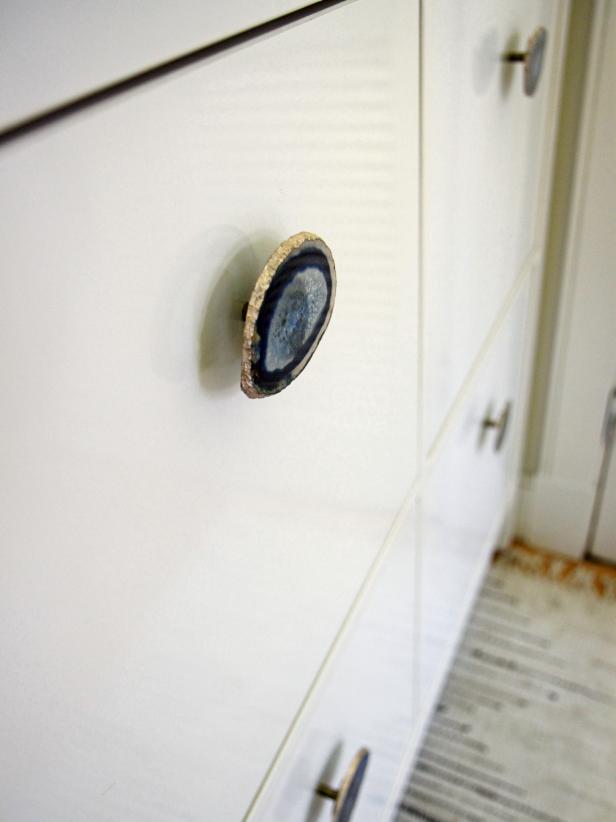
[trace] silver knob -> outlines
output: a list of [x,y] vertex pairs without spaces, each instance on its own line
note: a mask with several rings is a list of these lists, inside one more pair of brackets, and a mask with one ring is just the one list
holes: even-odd
[[496,433],[496,437],[494,443],[494,450],[499,451],[502,446],[508,429],[512,407],[512,403],[508,401],[498,417],[487,416],[482,423],[482,427],[484,431],[493,429]]
[[506,62],[522,62],[524,65],[523,85],[525,94],[532,97],[538,86],[541,75],[545,51],[547,43],[547,30],[543,27],[538,27],[528,40],[526,52],[511,52],[505,55]]
[[355,806],[368,764],[370,755],[368,749],[362,748],[357,752],[344,776],[339,788],[335,789],[323,783],[319,784],[316,791],[318,795],[329,799],[333,801],[332,818],[333,822],[348,822]]

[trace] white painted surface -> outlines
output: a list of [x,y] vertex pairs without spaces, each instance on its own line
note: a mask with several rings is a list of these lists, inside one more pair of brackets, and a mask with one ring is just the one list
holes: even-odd
[[[3,776],[0,817],[12,820],[241,819],[292,721],[411,485],[415,464],[417,160],[418,53],[417,4],[355,2],[269,39],[117,99],[7,147],[0,153],[1,240],[0,327],[3,570],[0,580],[0,766]],[[252,402],[239,393],[240,311],[246,293],[273,246],[302,228],[322,233],[334,253],[338,274],[337,304],[326,337],[303,376],[278,397]]]
[[[614,214],[616,210],[616,116],[613,81],[616,71],[616,9],[613,3],[600,3],[597,8],[591,52],[591,65],[585,96],[584,121],[573,201],[555,349],[556,353],[545,420],[544,442],[537,476],[526,481],[527,492],[522,499],[520,530],[522,536],[546,547],[580,556],[583,552],[603,450],[601,430],[607,396],[616,376],[616,348],[614,344],[614,329],[616,321],[616,235],[614,231]],[[608,495],[605,505],[614,509],[616,496]],[[571,518],[574,512],[577,522],[571,528]]]
[[[521,390],[520,378],[528,308],[529,280],[526,276],[520,283],[518,295],[468,394],[455,425],[443,443],[440,457],[435,461],[422,492],[420,524],[421,566],[420,601],[420,688],[421,722],[427,721],[451,660],[468,611],[471,606],[507,511],[517,456],[515,452],[516,430],[520,423],[518,401]],[[494,431],[482,432],[482,421],[489,415],[498,414],[507,401],[512,402],[512,412],[506,437],[500,451],[494,451]]]
[[515,532],[524,541],[530,545],[547,547],[560,553],[576,557],[581,555],[587,537],[594,496],[592,487],[588,484],[547,474],[524,477],[520,489],[519,512]]
[[[423,376],[425,446],[429,449],[483,344],[500,307],[536,241],[543,244],[544,214],[538,212],[538,205],[544,206],[546,144],[553,138],[549,104],[560,66],[559,43],[568,5],[551,1],[512,0],[496,3],[487,0],[453,3],[443,0],[432,0],[424,6],[423,21],[424,60],[423,77],[423,172],[424,188],[422,221],[424,226],[423,276],[423,301],[425,338]],[[528,36],[541,24],[550,31],[541,84],[534,98],[523,94],[521,65],[503,63],[502,56],[507,51],[524,48]]]
[[279,766],[274,772],[250,819],[277,822],[297,819],[307,822],[324,822],[331,819],[332,802],[315,795],[315,788],[321,782],[337,787],[357,750],[366,746],[370,751],[370,760],[353,816],[353,822],[373,822],[387,818],[396,796],[393,792],[417,719],[415,683],[417,661],[416,608],[415,596],[417,551],[415,506],[411,503],[375,574],[374,578],[341,640],[339,649],[323,673],[314,693],[290,739]]
[[104,86],[309,4],[309,0],[261,0],[257,3],[235,0],[218,3],[211,0],[182,0],[178,3],[170,0],[108,0],[104,3],[88,0],[8,0],[0,5],[0,129]]

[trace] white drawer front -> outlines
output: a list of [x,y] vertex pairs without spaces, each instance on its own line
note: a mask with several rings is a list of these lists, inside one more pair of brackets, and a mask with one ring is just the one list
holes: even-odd
[[286,822],[293,820],[325,821],[331,819],[332,802],[316,795],[315,788],[322,782],[337,788],[357,751],[365,746],[370,752],[370,760],[352,817],[353,822],[376,822],[385,818],[395,800],[393,793],[417,718],[415,685],[417,664],[415,612],[416,558],[416,517],[414,505],[406,516],[373,581],[326,669],[258,803],[251,819],[267,822]]
[[[2,274],[0,278],[0,347],[3,538],[0,596],[2,816],[15,822],[37,819],[238,820],[248,807],[409,489],[415,459],[416,261],[417,3],[362,0],[100,106],[5,147],[0,154]],[[282,394],[251,402],[239,391],[242,301],[268,255],[280,241],[301,229],[320,233],[334,252],[338,275],[337,302],[328,332],[305,373]]]
[[84,0],[26,0],[3,3],[0,7],[0,112],[0,130],[100,88],[156,66],[193,50],[203,47],[309,4],[309,0],[263,0],[251,4],[245,0],[227,0],[223,3],[183,0],[179,3],[168,0],[133,0],[129,3],[116,0],[100,3]]
[[[529,281],[527,277],[505,320],[460,412],[458,420],[449,433],[427,481],[422,499],[420,523],[421,567],[421,609],[420,680],[422,721],[434,703],[472,601],[482,577],[509,504],[517,466],[516,445],[524,402],[520,382],[526,333],[529,292]],[[507,430],[500,450],[495,450],[497,431],[482,428],[483,419],[497,417],[507,402],[511,402],[511,412]]]
[[[424,46],[423,88],[424,206],[424,303],[425,352],[424,375],[426,447],[430,447],[513,282],[533,248],[545,142],[550,135],[548,102],[559,64],[557,26],[567,7],[553,0],[471,0],[461,3],[450,0],[431,0],[425,4],[422,35]],[[548,42],[540,85],[534,97],[525,96],[522,85],[523,70],[520,63],[504,63],[502,57],[507,52],[525,49],[527,39],[540,24],[548,28]]]

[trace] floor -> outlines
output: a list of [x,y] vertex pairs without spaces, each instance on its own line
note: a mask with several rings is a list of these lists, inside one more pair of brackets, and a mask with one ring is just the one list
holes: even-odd
[[498,554],[483,586],[399,808],[396,822],[498,822],[614,822],[616,818],[616,572],[516,545]]

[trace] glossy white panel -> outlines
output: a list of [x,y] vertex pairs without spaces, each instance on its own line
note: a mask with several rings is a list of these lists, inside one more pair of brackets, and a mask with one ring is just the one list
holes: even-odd
[[[516,442],[520,422],[521,377],[530,281],[526,278],[476,378],[427,478],[422,500],[420,522],[421,574],[420,624],[421,628],[420,663],[420,683],[422,722],[433,707],[474,597],[505,516],[517,470]],[[494,450],[495,431],[482,429],[484,418],[497,416],[507,401],[513,404],[508,428],[501,450]]]
[[417,720],[415,681],[417,660],[416,609],[416,515],[414,504],[405,515],[399,530],[341,640],[340,645],[322,675],[314,693],[289,741],[281,760],[264,789],[251,820],[267,822],[284,822],[297,819],[306,822],[324,822],[331,819],[332,802],[315,795],[315,788],[321,782],[337,788],[357,750],[366,746],[370,751],[370,761],[353,815],[353,822],[376,822],[386,816],[396,798],[393,790]]
[[[409,490],[415,465],[417,100],[417,4],[365,2],[350,4],[270,38],[97,107],[10,146],[0,153],[1,246],[0,311],[2,570],[0,581],[0,766],[3,776],[0,816],[9,820],[237,820],[244,814]],[[328,332],[305,373],[281,395],[255,402],[239,392],[240,308],[266,257],[282,239],[304,228],[322,234],[334,253],[338,275],[337,302]]]
[[[480,349],[503,302],[533,246],[536,225],[544,226],[537,213],[545,140],[550,138],[547,101],[559,67],[555,31],[566,5],[549,0],[471,0],[460,4],[450,0],[432,0],[425,4],[423,19],[423,217],[424,234],[423,295],[425,340],[424,381],[425,447],[430,448],[452,403]],[[524,49],[528,37],[539,24],[551,31],[539,89],[533,98],[523,95],[521,65],[502,62],[505,52]]]
[[0,6],[0,129],[102,87],[186,53],[310,4],[308,0],[260,0],[256,4],[244,0],[227,0],[223,3],[199,0],[183,0],[179,3],[168,0],[107,0],[103,3],[92,0],[10,0]]

